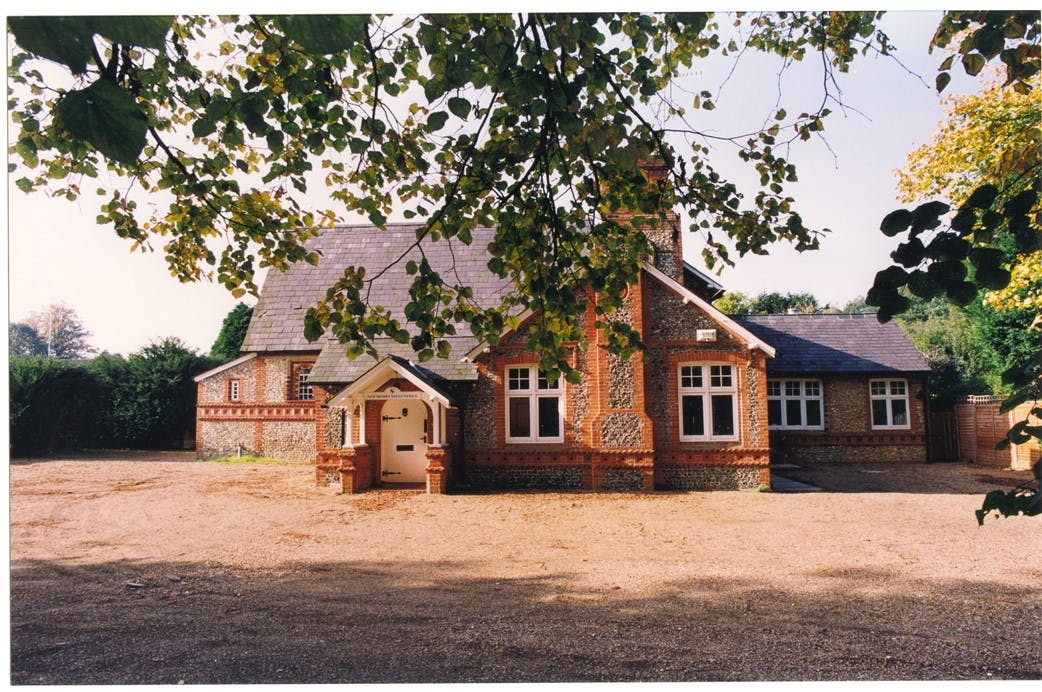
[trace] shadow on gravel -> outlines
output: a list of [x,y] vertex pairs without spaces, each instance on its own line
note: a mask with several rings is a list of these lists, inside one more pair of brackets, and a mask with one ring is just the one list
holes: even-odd
[[780,591],[767,582],[689,579],[638,599],[621,590],[573,591],[569,574],[492,581],[468,577],[468,563],[347,562],[290,566],[279,572],[234,570],[207,564],[112,562],[82,567],[50,562],[15,562],[11,584],[12,682],[16,684],[329,683],[579,681],[648,681],[1041,678],[1042,604],[1038,590],[981,582],[910,583],[878,570],[849,569],[807,575],[808,592]]
[[[826,492],[940,494],[982,495],[992,490],[999,489],[1008,490],[1023,485],[1037,487],[1031,472],[962,464],[885,463],[881,464],[839,463],[820,463],[771,469],[775,477],[781,476],[801,484],[807,484]],[[789,492],[800,492],[799,487]]]
[[195,450],[122,450],[100,449],[65,453],[41,457],[15,458],[10,460],[10,465],[25,465],[63,461],[80,461],[84,462],[97,461],[171,462],[189,462],[197,460]]

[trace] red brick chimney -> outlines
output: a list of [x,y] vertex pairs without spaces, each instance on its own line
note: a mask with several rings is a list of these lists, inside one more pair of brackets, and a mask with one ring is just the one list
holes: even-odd
[[683,283],[683,266],[682,235],[679,219],[672,206],[667,206],[671,197],[669,193],[668,166],[657,157],[649,157],[639,161],[638,166],[648,180],[662,189],[662,207],[659,217],[654,219],[649,218],[652,222],[639,228],[647,234],[652,247],[652,261],[655,267],[678,282]]

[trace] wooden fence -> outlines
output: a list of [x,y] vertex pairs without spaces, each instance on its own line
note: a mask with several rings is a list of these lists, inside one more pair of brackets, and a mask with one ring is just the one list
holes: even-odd
[[[953,411],[930,414],[930,461],[957,461],[1004,468],[1029,469],[1042,455],[1042,446],[1036,441],[1020,445],[1014,445],[1002,450],[996,449],[996,444],[1006,437],[1006,433],[1013,423],[1024,419],[1033,404],[1024,404],[1007,413],[1000,413],[1002,397],[988,396],[970,396],[956,404]],[[1032,424],[1039,424],[1035,418]]]

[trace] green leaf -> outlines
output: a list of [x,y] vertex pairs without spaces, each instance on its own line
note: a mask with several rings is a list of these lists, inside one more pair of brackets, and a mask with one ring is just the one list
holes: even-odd
[[966,73],[972,76],[976,76],[982,70],[986,63],[986,61],[984,57],[978,53],[970,53],[963,56],[962,63]]
[[27,178],[23,177],[16,181],[16,186],[24,192],[28,193],[33,190],[33,185],[32,181]]
[[928,273],[920,270],[915,270],[909,274],[907,284],[909,289],[914,295],[928,300],[939,295],[943,292],[943,287],[936,282]]
[[996,185],[990,184],[986,184],[978,187],[972,192],[965,202],[963,208],[969,207],[973,208],[984,209],[989,208],[997,196],[999,191]]
[[194,137],[199,138],[205,137],[216,131],[216,122],[208,118],[205,117],[195,121],[192,125],[192,129]]
[[134,165],[145,145],[147,129],[147,122],[132,95],[107,79],[99,79],[85,89],[68,92],[57,105],[55,120],[59,127],[77,139],[88,142],[96,149],[110,159],[128,165]]
[[948,301],[958,306],[964,306],[970,303],[976,298],[978,291],[977,286],[969,282],[963,281],[948,286],[946,290],[946,296]]
[[939,225],[940,216],[950,211],[950,206],[944,202],[936,201],[933,201],[922,204],[912,211],[912,219],[910,232],[914,235],[924,230],[935,228]]
[[963,280],[967,274],[967,270],[964,264],[959,261],[941,261],[932,263],[929,267],[928,270],[930,277],[945,287]]
[[887,214],[883,219],[880,226],[880,230],[886,235],[891,237],[906,230],[912,222],[912,213],[905,209],[898,209]]
[[935,81],[937,93],[941,93],[947,86],[951,80],[951,76],[949,72],[940,72],[936,77]]
[[962,208],[955,215],[950,222],[950,226],[953,230],[958,232],[962,235],[967,235],[972,231],[976,221],[976,212],[970,208]]
[[891,253],[891,258],[905,267],[913,267],[919,264],[923,259],[925,255],[925,249],[922,241],[918,238],[912,238],[908,242],[900,244],[895,251]]
[[273,22],[285,32],[286,36],[298,43],[306,52],[317,55],[325,55],[344,52],[363,40],[368,29],[369,15],[287,15],[273,18]]
[[876,274],[873,285],[882,289],[896,289],[906,284],[908,278],[908,274],[902,267],[892,266],[880,271]]
[[988,265],[979,268],[974,275],[977,283],[985,288],[992,290],[999,290],[1004,288],[1009,284],[1011,276],[1009,271],[1001,267]]
[[965,258],[969,252],[970,246],[968,242],[961,237],[954,233],[940,233],[932,240],[925,250],[925,255],[932,259],[940,261],[946,261],[961,260]]
[[111,41],[120,44],[160,50],[165,47],[166,37],[170,31],[174,20],[173,16],[100,16],[89,19],[95,31]]
[[465,99],[458,97],[450,97],[447,104],[450,111],[459,118],[464,119],[468,116],[471,108],[470,102]]
[[1023,191],[1008,201],[1003,206],[1003,214],[1008,217],[1026,214],[1033,208],[1036,203],[1038,195],[1033,189],[1028,189]]
[[427,124],[425,128],[427,132],[435,132],[439,130],[444,126],[448,119],[448,113],[441,111],[436,111],[428,116]]
[[987,59],[991,59],[998,55],[1004,47],[1005,41],[1003,30],[1001,26],[988,26],[986,25],[977,31],[975,38],[976,49]]
[[979,268],[987,266],[997,267],[1004,261],[1004,253],[1000,250],[995,248],[975,247],[969,251],[969,259],[972,265]]
[[92,40],[93,32],[89,18],[83,17],[10,17],[7,24],[15,39],[16,43],[27,51],[46,59],[66,65],[75,74],[82,74],[86,72],[86,66],[92,55],[93,44]]
[[323,330],[317,319],[312,318],[312,315],[305,316],[304,333],[305,339],[309,342],[313,342],[318,340],[322,336]]

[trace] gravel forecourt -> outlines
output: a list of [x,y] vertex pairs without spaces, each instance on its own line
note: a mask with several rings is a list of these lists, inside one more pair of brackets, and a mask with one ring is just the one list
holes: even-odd
[[11,681],[16,684],[337,683],[438,682],[1042,679],[1042,518],[990,519],[979,528],[973,513],[987,490],[1027,482],[1029,474],[963,465],[841,465],[785,470],[787,477],[825,487],[823,492],[559,493],[475,493],[432,496],[409,490],[378,490],[350,496],[314,486],[314,468],[304,464],[235,464],[192,461],[190,454],[100,453],[95,458],[14,461],[10,468],[11,611]]

